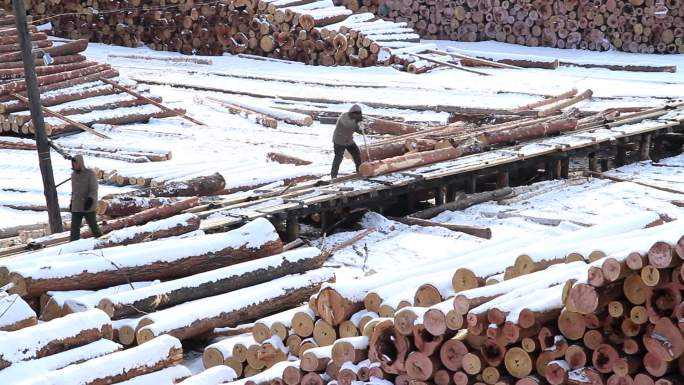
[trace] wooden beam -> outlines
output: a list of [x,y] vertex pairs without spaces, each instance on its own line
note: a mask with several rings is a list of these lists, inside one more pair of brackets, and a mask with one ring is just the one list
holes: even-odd
[[172,113],[189,121],[195,124],[202,126],[207,126],[207,125],[185,114],[165,106],[164,105],[145,96],[129,89],[115,82],[105,78],[99,76],[99,80],[116,88],[140,99],[144,100],[153,105],[165,111]]

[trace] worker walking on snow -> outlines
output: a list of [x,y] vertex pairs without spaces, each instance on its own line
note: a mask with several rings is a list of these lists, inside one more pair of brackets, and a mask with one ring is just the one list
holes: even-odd
[[71,233],[70,240],[73,241],[80,239],[80,228],[84,217],[94,237],[98,237],[102,235],[96,220],[96,205],[98,198],[98,182],[94,171],[85,167],[82,155],[77,155],[71,159],[72,171],[71,179],[72,193],[70,207],[70,212],[72,213],[71,226]]
[[355,104],[350,109],[348,112],[344,113],[338,118],[333,136],[334,156],[331,173],[331,178],[336,179],[340,165],[342,161],[345,150],[351,154],[355,164],[357,174],[361,163],[361,158],[360,151],[353,139],[354,132],[364,134],[358,124],[362,121],[362,111],[360,106]]

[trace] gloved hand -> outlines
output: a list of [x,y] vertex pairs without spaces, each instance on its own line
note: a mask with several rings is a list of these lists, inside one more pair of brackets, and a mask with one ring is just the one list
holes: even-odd
[[87,197],[89,198],[86,198],[85,205],[84,207],[85,211],[89,211],[93,204],[93,199],[91,197]]

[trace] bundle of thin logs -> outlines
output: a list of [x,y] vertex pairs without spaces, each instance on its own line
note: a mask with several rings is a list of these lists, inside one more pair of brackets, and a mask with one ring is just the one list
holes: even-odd
[[[403,46],[418,41],[419,37],[403,24],[388,22],[368,23],[378,18],[371,14],[349,15],[353,12],[342,6],[335,6],[331,0],[245,0],[226,2],[215,1],[202,3],[191,0],[182,0],[169,5],[156,1],[141,7],[122,1],[92,2],[51,2],[31,1],[28,12],[38,19],[46,15],[61,15],[52,19],[54,31],[58,36],[133,47],[143,43],[157,50],[182,52],[186,54],[219,55],[228,52],[235,54],[252,54],[274,58],[294,60],[310,64],[367,66],[376,64],[380,46]],[[341,27],[358,25],[359,29],[353,33]]]
[[[47,108],[45,126],[48,135],[52,135],[81,130],[79,123],[88,126],[98,123],[105,124],[121,124],[145,122],[154,117],[159,118],[173,116],[177,113],[162,109],[149,102],[160,102],[161,98],[144,93],[134,92],[135,85],[128,83],[119,86],[118,71],[109,65],[89,60],[81,53],[86,50],[88,43],[85,39],[54,46],[45,33],[38,32],[33,28],[30,35],[34,46],[41,49],[36,50],[36,72],[42,105]],[[26,100],[26,84],[17,31],[8,21],[14,19],[12,15],[0,16],[3,32],[0,38],[0,132],[11,132],[18,134],[33,135],[34,127]]]
[[407,27],[414,28],[423,38],[444,39],[472,42],[486,40],[493,40],[515,44],[564,48],[575,48],[604,51],[612,47],[629,52],[652,53],[684,53],[684,5],[681,0],[611,0],[605,1],[575,0],[556,1],[544,0],[457,0],[448,2],[417,0],[382,0],[379,5],[376,14],[388,20],[407,23]]
[[[557,238],[538,246],[525,245],[533,262],[529,273],[504,280],[502,276],[485,274],[469,284],[458,282],[455,273],[452,290],[440,286],[441,277],[451,285],[451,275],[443,273],[447,265],[479,265],[493,273],[503,251],[512,249],[514,240],[472,250],[457,258],[436,262],[431,269],[424,267],[378,275],[349,284],[334,285],[323,289],[304,306],[256,321],[251,332],[223,339],[206,348],[203,361],[207,367],[223,364],[242,372],[249,384],[284,383],[289,385],[337,383],[348,384],[373,377],[401,384],[465,385],[546,384],[559,385],[648,384],[669,385],[680,384],[684,371],[684,331],[681,326],[684,309],[684,239],[681,220],[645,228],[657,216],[635,215],[619,226],[598,225],[568,236],[566,244]],[[430,297],[423,289],[442,290],[441,295]],[[414,294],[406,287],[414,287],[423,282]],[[300,360],[287,361],[288,353]]]
[[[561,109],[591,97],[592,91],[588,90],[578,95],[576,89],[512,111],[513,117],[504,119],[503,123],[487,124],[476,127],[463,121],[459,121],[445,126],[409,133],[373,143],[360,149],[364,163],[359,170],[363,176],[372,176],[407,168],[429,164],[479,152],[491,146],[523,140],[527,140],[574,130],[584,125],[585,121],[579,119],[577,111],[571,110],[561,115]],[[506,111],[497,111],[501,116],[505,115]],[[541,107],[545,109],[533,110]]]

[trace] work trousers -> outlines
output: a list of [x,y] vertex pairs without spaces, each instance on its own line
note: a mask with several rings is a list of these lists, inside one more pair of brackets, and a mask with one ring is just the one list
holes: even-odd
[[101,230],[100,230],[96,220],[96,214],[93,210],[93,212],[72,212],[70,240],[73,241],[80,239],[80,230],[82,223],[84,217],[92,233],[94,238],[100,237],[102,234]]
[[345,150],[350,153],[354,161],[356,168],[356,172],[358,173],[361,163],[361,158],[360,151],[357,145],[353,142],[349,145],[344,145],[334,144],[334,159],[332,165],[331,174],[331,178],[333,179],[337,178],[339,168],[343,158]]

